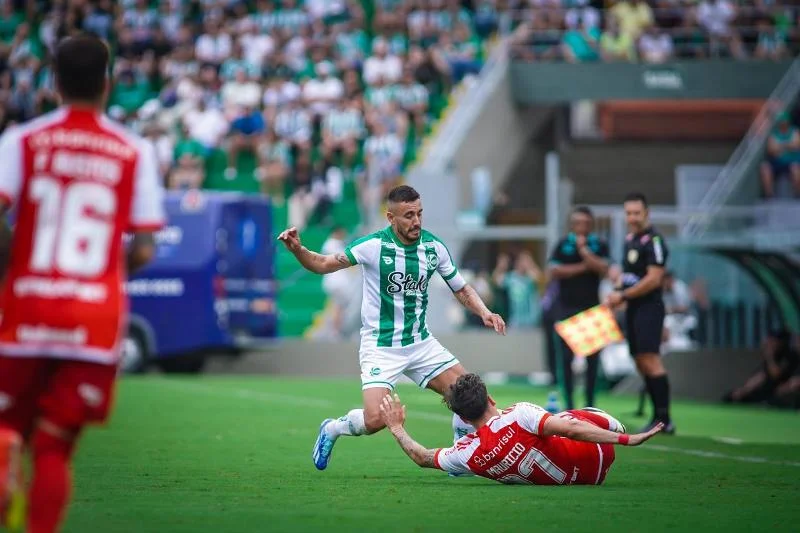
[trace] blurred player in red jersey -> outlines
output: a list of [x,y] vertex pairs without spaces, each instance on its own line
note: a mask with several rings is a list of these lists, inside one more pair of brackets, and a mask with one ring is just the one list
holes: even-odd
[[599,409],[589,408],[566,411],[553,416],[540,407],[529,403],[518,403],[500,412],[490,400],[486,388],[480,377],[474,374],[467,374],[460,377],[450,390],[445,399],[452,411],[478,429],[459,440],[450,448],[428,449],[416,442],[404,429],[405,409],[397,396],[386,395],[380,411],[384,422],[407,455],[420,466],[439,469],[455,474],[473,474],[510,484],[562,485],[578,484],[601,484],[615,459],[613,444],[638,446],[660,431],[664,424],[658,424],[646,433],[626,435],[624,426],[614,418]]
[[[55,77],[63,106],[53,112],[4,133],[0,140],[0,272],[5,273],[0,324],[0,524],[12,530],[27,526],[28,533],[52,533],[58,529],[70,495],[70,460],[80,433],[87,424],[104,422],[110,412],[119,358],[119,344],[127,319],[127,299],[122,286],[128,274],[150,261],[154,254],[153,233],[164,224],[163,193],[153,146],[103,116],[108,90],[109,51],[105,43],[91,36],[77,36],[60,42],[55,54]],[[20,464],[23,445],[32,453],[33,474],[29,488],[27,518]],[[13,237],[4,217],[13,204],[18,209]],[[134,233],[127,251],[122,239],[124,232]]]

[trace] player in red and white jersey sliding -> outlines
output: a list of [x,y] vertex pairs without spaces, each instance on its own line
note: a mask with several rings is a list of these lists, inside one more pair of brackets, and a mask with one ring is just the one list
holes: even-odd
[[405,409],[397,396],[386,396],[381,407],[382,419],[407,455],[420,466],[440,469],[453,474],[473,474],[510,484],[562,485],[581,484],[602,484],[615,458],[614,444],[637,446],[661,431],[663,425],[659,424],[646,433],[631,435],[624,434],[624,426],[614,418],[599,409],[590,408],[566,411],[553,416],[540,407],[529,403],[518,403],[500,412],[490,400],[484,382],[476,374],[465,374],[452,386],[445,400],[452,411],[476,428],[476,432],[461,438],[450,448],[427,449],[415,441],[404,429]]
[[[108,93],[109,50],[105,44],[92,36],[77,36],[60,42],[55,53],[55,81],[64,105],[55,111],[4,133],[0,141],[0,276],[5,275],[0,303],[3,313],[0,322],[0,524],[12,530],[27,526],[28,533],[52,533],[58,529],[70,495],[70,459],[82,429],[89,423],[103,423],[109,414],[118,367],[120,339],[127,321],[127,301],[123,285],[128,273],[146,264],[154,254],[153,233],[164,224],[163,193],[153,146],[110,121],[102,113]],[[27,445],[32,455],[33,472],[29,488],[27,518],[24,509],[25,490],[20,469],[22,447]],[[12,237],[5,214],[16,205],[16,224]],[[122,239],[124,232],[134,233],[127,251]]]

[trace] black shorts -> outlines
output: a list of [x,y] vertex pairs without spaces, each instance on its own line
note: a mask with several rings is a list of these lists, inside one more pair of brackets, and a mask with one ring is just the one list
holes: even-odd
[[662,340],[662,334],[665,312],[663,303],[660,299],[649,299],[642,301],[629,301],[626,313],[626,330],[629,349],[632,356],[643,354],[659,354]]

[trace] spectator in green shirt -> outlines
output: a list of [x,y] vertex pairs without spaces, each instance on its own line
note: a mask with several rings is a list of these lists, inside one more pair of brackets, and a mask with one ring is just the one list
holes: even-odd
[[140,107],[147,101],[150,96],[150,92],[149,83],[135,72],[132,68],[127,68],[119,73],[109,102],[110,106],[115,106],[120,108],[124,113],[125,117],[133,116]]
[[508,294],[509,308],[509,327],[529,328],[538,324],[540,312],[538,301],[538,280],[542,278],[542,274],[529,252],[524,251],[519,254],[515,262],[513,271],[508,272],[499,268],[494,271],[495,284],[506,288]]
[[572,63],[589,62],[597,61],[599,58],[598,47],[599,49],[600,30],[595,27],[587,27],[584,23],[580,30],[570,30],[565,33],[562,42],[562,52],[564,57],[567,61]]
[[5,43],[11,43],[16,33],[17,28],[24,20],[23,14],[15,11],[14,7],[15,1],[7,0],[2,3],[2,8],[0,8],[0,39]]
[[174,165],[168,179],[168,188],[173,189],[184,190],[200,188],[205,180],[205,157],[208,151],[200,142],[190,137],[187,128],[183,125],[181,138],[176,144],[174,150]]

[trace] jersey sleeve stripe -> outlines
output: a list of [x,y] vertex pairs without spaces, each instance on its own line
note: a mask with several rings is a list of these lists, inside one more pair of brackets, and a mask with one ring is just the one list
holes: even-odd
[[538,435],[542,435],[544,427],[544,425],[548,418],[550,418],[551,414],[547,413],[545,413],[540,420],[537,429],[537,433]]
[[450,280],[458,274],[458,269],[456,268],[454,268],[452,272],[446,276],[442,276],[445,281],[449,281]]
[[355,265],[358,264],[358,263],[352,252],[350,247],[346,247],[348,248],[345,248],[344,252],[351,264],[351,265]]
[[435,451],[433,459],[434,464],[437,469],[443,470],[440,463],[439,458],[440,453],[442,452],[442,448],[437,448]]

